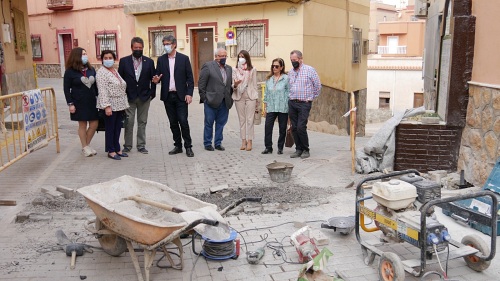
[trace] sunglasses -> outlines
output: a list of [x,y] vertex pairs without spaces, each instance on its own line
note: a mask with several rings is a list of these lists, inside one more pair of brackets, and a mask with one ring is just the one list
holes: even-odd
[[272,65],[272,68],[279,68],[281,66],[279,65]]

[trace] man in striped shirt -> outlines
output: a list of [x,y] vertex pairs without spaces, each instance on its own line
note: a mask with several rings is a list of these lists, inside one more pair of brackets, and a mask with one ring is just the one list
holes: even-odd
[[289,116],[292,128],[292,134],[294,139],[296,151],[289,157],[296,158],[300,157],[304,159],[310,157],[309,148],[309,143],[307,131],[307,123],[313,100],[319,96],[321,89],[321,83],[318,75],[315,69],[308,65],[303,64],[303,60],[302,53],[297,50],[293,50],[290,54],[290,58],[293,68],[293,69],[288,72],[289,84]]

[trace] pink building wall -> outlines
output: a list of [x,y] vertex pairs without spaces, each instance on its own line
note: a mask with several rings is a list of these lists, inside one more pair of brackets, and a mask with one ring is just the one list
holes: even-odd
[[95,38],[96,32],[109,31],[116,31],[116,44],[118,58],[129,55],[130,53],[130,39],[135,36],[135,23],[134,16],[124,14],[123,9],[123,0],[111,0],[101,1],[97,0],[81,1],[73,1],[74,4],[73,9],[66,11],[52,11],[47,8],[46,1],[28,0],[28,10],[31,35],[40,36],[42,53],[42,58],[34,61],[37,63],[37,72],[40,77],[61,77],[64,72],[63,35],[65,39],[71,38],[71,47],[81,47],[87,50],[89,61],[93,64],[100,64],[96,51],[96,42]]

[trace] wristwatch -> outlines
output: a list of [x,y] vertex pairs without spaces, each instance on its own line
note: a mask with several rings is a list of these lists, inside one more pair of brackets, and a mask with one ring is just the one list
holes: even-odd
[[72,103],[67,103],[68,107],[69,106],[75,105]]

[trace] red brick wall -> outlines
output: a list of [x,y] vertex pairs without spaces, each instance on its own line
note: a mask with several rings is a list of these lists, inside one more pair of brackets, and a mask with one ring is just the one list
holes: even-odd
[[396,127],[396,142],[395,161],[394,170],[416,169],[421,172],[426,172],[434,170],[444,170],[454,172],[457,170],[457,166],[462,128],[461,127],[441,125],[401,124]]

